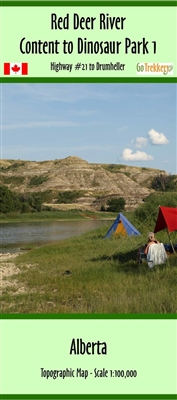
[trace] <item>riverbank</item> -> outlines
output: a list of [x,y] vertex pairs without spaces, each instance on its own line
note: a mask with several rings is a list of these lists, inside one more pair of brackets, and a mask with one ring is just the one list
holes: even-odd
[[137,247],[141,238],[136,237],[124,238],[120,237],[106,240],[103,239],[107,228],[101,228],[78,237],[67,239],[54,244],[34,248],[13,258],[4,259],[1,265],[9,271],[1,280],[10,282],[2,287],[1,306],[2,313],[132,313],[176,313],[177,309],[176,288],[176,281],[177,267],[176,256],[171,256],[166,264],[149,271],[145,262],[138,266],[136,260]]
[[31,222],[64,221],[71,221],[76,220],[74,221],[86,220],[90,219],[93,220],[113,220],[117,217],[117,213],[103,212],[92,212],[88,211],[70,210],[65,211],[61,210],[59,211],[44,211],[33,213],[16,213],[0,214],[0,223],[5,223],[5,224],[9,223],[13,223],[18,222],[16,223],[25,222]]

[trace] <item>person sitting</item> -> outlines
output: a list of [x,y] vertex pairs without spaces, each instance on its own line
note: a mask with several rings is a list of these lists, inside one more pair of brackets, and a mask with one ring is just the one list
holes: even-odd
[[150,232],[148,235],[148,243],[143,246],[141,246],[138,250],[137,254],[137,258],[138,264],[142,263],[142,259],[146,259],[146,258],[149,248],[151,244],[155,244],[159,243],[156,239],[153,232]]
[[167,259],[167,255],[163,243],[157,241],[153,235],[148,239],[150,239],[148,244],[145,250],[147,258],[148,265],[149,269],[155,268],[153,267],[156,265],[160,265],[166,263]]
[[150,232],[148,235],[148,242],[144,249],[144,254],[146,254],[147,256],[149,249],[149,247],[153,244],[157,244],[160,242],[157,240],[156,239],[153,232]]
[[141,250],[139,248],[139,265],[142,261],[142,257],[143,259],[145,257],[148,263],[149,270],[150,269],[151,269],[156,265],[160,265],[165,263],[167,259],[167,256],[164,245],[156,239],[153,232],[150,232],[148,235],[148,241],[147,245],[145,245],[143,253],[142,251],[142,247]]

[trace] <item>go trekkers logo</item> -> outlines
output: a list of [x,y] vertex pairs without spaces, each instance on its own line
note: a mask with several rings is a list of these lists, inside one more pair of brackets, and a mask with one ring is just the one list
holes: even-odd
[[171,63],[138,63],[136,66],[137,74],[146,75],[173,75],[173,64]]

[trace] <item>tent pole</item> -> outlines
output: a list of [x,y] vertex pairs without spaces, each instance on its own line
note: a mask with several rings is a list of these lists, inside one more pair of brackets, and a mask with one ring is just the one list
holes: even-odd
[[166,228],[167,230],[168,235],[170,243],[172,247],[173,253],[176,253],[172,242],[168,228]]

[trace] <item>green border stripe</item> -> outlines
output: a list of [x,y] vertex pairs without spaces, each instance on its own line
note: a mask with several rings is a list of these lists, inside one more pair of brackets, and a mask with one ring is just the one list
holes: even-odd
[[98,78],[100,77],[95,77],[91,78],[87,77],[83,78],[81,77],[79,78],[75,77],[71,78],[65,77],[61,78],[53,77],[55,78],[47,77],[28,77],[30,78],[22,77],[0,77],[0,83],[164,83],[162,84],[169,83],[177,83],[177,77],[121,77],[111,77],[113,78],[106,77]]
[[102,6],[113,7],[135,7],[133,6],[140,7],[169,7],[173,6],[173,7],[177,6],[177,1],[145,1],[132,1],[134,0],[130,1],[129,0],[125,1],[109,1],[111,2],[101,0],[101,1],[67,1],[60,1],[62,2],[56,1],[22,1],[1,1],[0,5],[2,6],[11,7],[21,6],[22,7],[39,7],[37,6],[46,7],[56,6],[65,7],[74,6],[83,7],[98,7]]
[[172,395],[174,394],[168,395],[153,395],[149,394],[143,395],[129,395],[131,394],[125,395],[118,394],[116,395],[89,395],[84,394],[78,395],[77,394],[73,395],[67,395],[62,394],[58,395],[59,394],[53,395],[48,394],[40,395],[17,395],[19,394],[14,395],[10,395],[6,394],[8,395],[1,395],[0,399],[5,399],[3,400],[10,399],[19,399],[17,400],[24,399],[52,399],[50,400],[59,399],[63,400],[70,399],[74,399],[78,400],[85,399],[100,399],[104,400],[109,399],[115,400],[114,399],[126,400],[130,399],[135,400],[151,399],[158,400],[166,399],[170,400],[173,399],[177,399],[177,395]]
[[153,319],[157,320],[160,319],[177,319],[177,314],[0,314],[0,319],[93,319],[97,319],[95,320],[103,319],[138,319],[146,320]]

